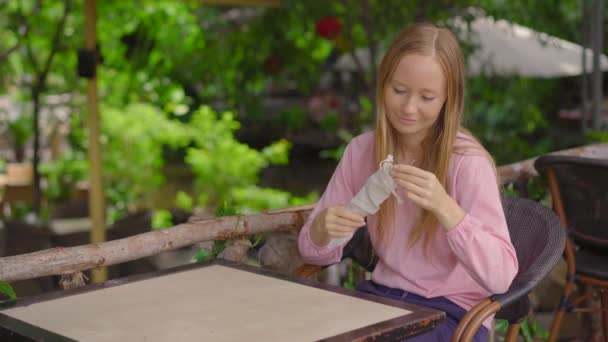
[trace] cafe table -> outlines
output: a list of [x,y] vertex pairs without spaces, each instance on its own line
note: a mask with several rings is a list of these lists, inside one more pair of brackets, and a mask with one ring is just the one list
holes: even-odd
[[444,312],[325,284],[313,280],[301,279],[260,268],[219,260],[204,263],[187,265],[108,281],[74,289],[21,298],[9,303],[2,303],[0,310],[0,341],[246,341],[399,341],[431,330],[445,319]]

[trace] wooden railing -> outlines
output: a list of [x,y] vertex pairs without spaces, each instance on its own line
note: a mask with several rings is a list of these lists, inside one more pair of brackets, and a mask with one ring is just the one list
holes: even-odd
[[[311,211],[314,205],[295,207],[249,215],[221,217],[209,220],[196,220],[159,231],[153,231],[117,240],[66,248],[58,247],[32,253],[0,258],[0,280],[11,282],[53,275],[77,275],[82,271],[139,259],[205,241],[232,239],[263,232],[299,230]],[[537,174],[533,166],[535,158],[498,167],[498,173],[502,184],[522,182]],[[579,156],[603,159],[608,159],[608,144],[597,144],[556,152],[551,154]]]

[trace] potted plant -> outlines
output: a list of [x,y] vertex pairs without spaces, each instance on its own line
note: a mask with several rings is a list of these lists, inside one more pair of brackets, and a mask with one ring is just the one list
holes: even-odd
[[33,174],[32,164],[29,162],[25,162],[25,156],[26,146],[33,134],[33,125],[31,115],[19,114],[12,117],[5,117],[4,122],[5,127],[12,144],[14,157],[12,161],[7,163],[5,168],[7,184],[21,186],[30,184],[32,182]]

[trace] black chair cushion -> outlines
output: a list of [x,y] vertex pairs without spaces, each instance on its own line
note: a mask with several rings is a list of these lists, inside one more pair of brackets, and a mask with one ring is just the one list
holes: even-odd
[[572,232],[573,237],[578,244],[584,245],[593,248],[608,248],[608,222],[604,220],[599,220],[595,218],[575,216],[568,219],[568,224]]
[[604,280],[608,280],[608,254],[598,252],[593,250],[587,249],[581,249],[576,252],[576,273],[579,274],[601,279]]

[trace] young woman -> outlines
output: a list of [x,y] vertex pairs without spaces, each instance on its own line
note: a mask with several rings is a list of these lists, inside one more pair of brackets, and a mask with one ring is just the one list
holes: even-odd
[[[358,285],[358,290],[439,309],[447,313],[447,321],[431,332],[417,337],[412,341],[448,341],[465,312],[490,294],[506,292],[516,274],[518,266],[515,252],[511,243],[502,207],[494,162],[486,150],[461,125],[464,103],[464,65],[462,52],[456,39],[449,30],[428,24],[416,24],[400,33],[386,52],[379,69],[376,96],[376,130],[358,136],[350,142],[325,191],[299,235],[299,250],[306,262],[321,265],[336,263],[341,259],[343,245],[332,247],[331,240],[350,236],[355,230],[367,224],[375,252],[379,258],[371,279]],[[377,214],[365,218],[348,207],[350,201],[389,154],[396,157],[391,176],[403,201],[399,204],[392,195],[381,206]],[[491,320],[487,320],[476,336],[475,341],[486,341]]]

